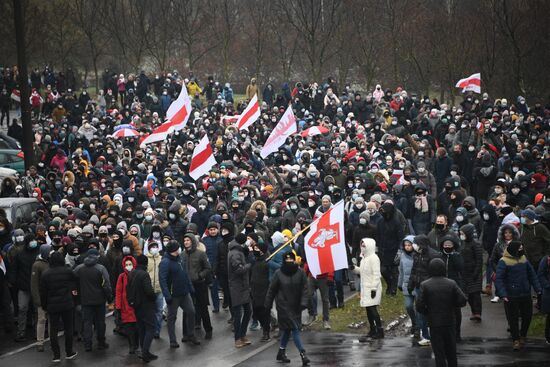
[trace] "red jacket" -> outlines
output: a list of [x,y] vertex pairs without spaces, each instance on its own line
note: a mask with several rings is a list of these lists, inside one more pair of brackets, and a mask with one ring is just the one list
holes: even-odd
[[126,293],[126,287],[128,280],[128,273],[124,265],[127,260],[130,260],[132,263],[134,268],[136,269],[137,263],[134,257],[130,256],[125,256],[122,261],[122,265],[124,272],[119,275],[116,286],[116,298],[115,307],[120,313],[122,323],[136,323],[136,318],[134,310],[128,303]]

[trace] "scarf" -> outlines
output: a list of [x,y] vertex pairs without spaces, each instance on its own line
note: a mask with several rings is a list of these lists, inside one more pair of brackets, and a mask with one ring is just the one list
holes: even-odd
[[423,213],[424,213],[428,212],[429,208],[428,207],[427,197],[426,196],[422,196],[420,197],[416,197],[415,204],[415,208]]

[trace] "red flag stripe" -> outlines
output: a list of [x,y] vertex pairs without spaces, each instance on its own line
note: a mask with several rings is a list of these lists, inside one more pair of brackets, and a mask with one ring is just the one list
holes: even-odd
[[242,117],[239,124],[238,129],[241,129],[248,121],[257,111],[258,108],[259,110],[259,104],[257,100],[256,101],[254,104],[253,108],[250,108]]
[[195,156],[192,159],[190,166],[190,172],[193,171],[199,167],[207,161],[208,159],[213,153],[212,149],[210,144],[208,143],[205,149],[200,152]]

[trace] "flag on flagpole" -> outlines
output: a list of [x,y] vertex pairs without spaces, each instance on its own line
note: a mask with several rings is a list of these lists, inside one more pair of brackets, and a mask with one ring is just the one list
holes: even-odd
[[468,77],[463,79],[459,80],[456,85],[457,88],[462,88],[463,93],[467,91],[472,91],[476,93],[481,93],[481,78],[480,73],[475,73]]
[[348,264],[345,240],[344,215],[344,201],[342,200],[336,204],[315,221],[312,224],[304,240],[305,246],[304,246],[309,270],[314,277],[321,274],[332,272],[338,270],[347,268]]
[[329,132],[329,129],[325,127],[321,126],[313,126],[301,132],[301,136],[305,138],[308,137],[313,137],[313,136],[325,134]]
[[290,104],[287,109],[284,113],[279,122],[275,128],[271,133],[269,137],[264,145],[261,150],[260,155],[264,159],[270,154],[278,150],[278,149],[285,141],[288,137],[297,131],[296,119],[292,110]]
[[166,118],[168,120],[158,127],[148,136],[144,139],[140,145],[142,147],[150,143],[165,140],[169,134],[182,129],[185,127],[192,111],[191,101],[188,95],[186,88],[184,84],[177,99],[173,102],[172,102],[167,111]]
[[212,149],[207,135],[204,135],[197,146],[194,149],[192,158],[189,170],[189,174],[194,180],[198,180],[202,176],[208,173],[211,168],[217,163],[214,157]]
[[243,112],[241,113],[237,122],[237,126],[238,130],[243,130],[247,129],[251,125],[260,117],[260,108],[258,100],[256,93],[250,101]]

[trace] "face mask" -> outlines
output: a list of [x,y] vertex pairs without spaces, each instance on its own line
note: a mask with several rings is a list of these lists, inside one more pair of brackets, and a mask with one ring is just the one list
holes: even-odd
[[469,146],[468,149],[468,151],[473,152],[475,149],[475,147],[471,146]]
[[525,217],[521,217],[520,219],[520,223],[523,224],[527,224],[526,218]]
[[463,242],[464,241],[466,240],[466,235],[462,234],[461,233],[460,238]]
[[[420,173],[424,173],[425,172],[425,168],[420,167],[419,169],[418,167],[418,172]],[[451,173],[452,175],[452,172]]]
[[483,219],[486,221],[488,221],[490,218],[489,214],[485,213],[483,215]]
[[175,220],[176,218],[176,214],[172,213],[171,214],[170,212],[169,217],[171,220]]
[[183,190],[183,194],[185,195],[189,195],[190,194],[190,190]]
[[202,191],[199,191],[196,193],[197,197],[202,198],[204,194]]
[[67,190],[67,193],[69,196],[73,194],[73,190]]
[[[149,248],[149,252],[153,255],[157,255],[159,252],[159,248],[157,247],[152,247],[154,248]],[[166,243],[168,242],[167,240]]]
[[221,232],[222,236],[227,236],[229,233],[229,231],[227,230],[222,230]]
[[417,184],[417,180],[413,179],[409,182],[411,182],[411,186],[412,184],[413,186]]
[[297,205],[290,205],[290,209],[293,210],[297,210],[298,209]]
[[316,203],[313,201],[308,201],[308,205],[310,208],[315,206]]
[[457,215],[456,217],[456,221],[458,222],[462,222],[464,219],[465,218],[461,215]]
[[154,231],[156,232],[152,232],[153,239],[154,238],[159,238],[160,236],[160,232]]
[[520,191],[520,189],[518,188],[512,188],[512,190],[511,190],[514,195],[517,195]]
[[519,167],[512,167],[512,171],[514,172],[518,172],[519,171]]
[[129,247],[124,247],[123,246],[122,251],[124,255],[128,255],[132,252],[131,251]]
[[151,221],[153,220],[153,216],[151,215],[146,215],[145,218],[147,221]]
[[453,252],[453,248],[443,248],[443,251],[447,254],[449,254]]
[[125,268],[127,272],[131,272],[133,269],[133,265],[127,265]]
[[412,245],[413,249],[415,252],[419,252],[419,248],[418,244],[414,243]]
[[360,218],[359,222],[363,225],[367,223],[367,220],[364,218]]

